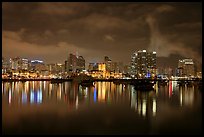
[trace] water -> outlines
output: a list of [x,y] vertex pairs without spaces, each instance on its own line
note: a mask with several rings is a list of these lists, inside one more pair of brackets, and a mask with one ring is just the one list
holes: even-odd
[[200,134],[202,131],[202,92],[196,86],[189,87],[185,86],[179,87],[176,81],[170,81],[167,85],[159,86],[158,83],[154,85],[154,90],[148,92],[136,91],[132,85],[126,84],[115,84],[112,82],[95,82],[95,87],[82,87],[76,83],[68,82],[53,84],[47,81],[28,81],[26,82],[2,82],[2,130],[4,134]]

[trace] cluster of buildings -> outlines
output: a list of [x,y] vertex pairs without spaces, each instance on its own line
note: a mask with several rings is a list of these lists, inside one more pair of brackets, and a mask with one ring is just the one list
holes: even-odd
[[77,54],[69,54],[63,65],[58,63],[52,64],[46,64],[41,60],[30,60],[26,58],[22,58],[18,57],[8,59],[2,58],[2,78],[7,77],[17,77],[22,78],[20,77],[31,78],[66,78],[78,75],[80,73],[84,73],[91,76],[95,78],[103,78],[107,79],[112,78],[149,78],[154,79],[160,77],[165,78],[163,77],[169,78],[173,76],[193,78],[196,77],[202,78],[202,72],[196,72],[194,63],[192,59],[183,59],[178,61],[178,67],[174,69],[170,68],[161,69],[161,68],[157,69],[157,58],[156,53],[157,52],[153,51],[140,50],[133,53],[131,57],[131,61],[129,65],[125,65],[121,62],[117,62],[113,61],[107,56],[105,56],[103,62],[97,62],[89,63],[86,70],[85,63],[86,63],[84,57]]
[[51,76],[56,74],[61,75],[63,71],[64,67],[64,65],[62,64],[46,64],[41,60],[30,60],[26,58],[14,57],[16,58],[12,58],[8,59],[2,58],[2,78],[6,77],[15,78],[20,78],[24,77],[25,78],[39,78],[37,77],[46,78],[50,78]]

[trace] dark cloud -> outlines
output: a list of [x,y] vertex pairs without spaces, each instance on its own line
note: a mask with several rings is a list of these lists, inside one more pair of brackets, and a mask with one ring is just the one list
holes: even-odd
[[[44,59],[48,62],[64,62],[70,52],[78,51],[88,62],[97,61],[102,61],[105,55],[110,56],[111,60],[122,61],[127,65],[130,60],[131,54],[135,51],[142,49],[147,49],[157,51],[157,55],[170,61],[171,55],[180,56],[187,58],[192,58],[201,63],[202,51],[202,10],[201,3],[119,3],[94,3],[90,2],[84,3],[69,2],[65,3],[58,2],[46,3],[39,3],[35,2],[31,3],[15,3],[3,2],[2,6],[3,52],[4,57],[18,56],[39,57]],[[175,62],[171,64],[178,64]]]

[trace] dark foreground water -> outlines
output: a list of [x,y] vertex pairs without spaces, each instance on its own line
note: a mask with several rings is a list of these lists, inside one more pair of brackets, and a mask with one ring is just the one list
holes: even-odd
[[171,81],[166,85],[159,85],[158,83],[154,85],[155,90],[148,92],[136,91],[132,85],[126,84],[115,84],[112,82],[96,82],[94,87],[83,87],[71,82],[66,82],[58,84],[51,84],[50,82],[42,81],[30,81],[26,82],[2,82],[2,128],[3,134],[202,134],[202,91],[199,91],[197,87],[178,86],[177,81]]

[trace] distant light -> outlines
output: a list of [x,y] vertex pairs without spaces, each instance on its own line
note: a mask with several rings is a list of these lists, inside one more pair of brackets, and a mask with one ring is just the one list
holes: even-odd
[[32,62],[37,62],[42,63],[44,61],[37,60],[33,60],[30,62],[34,63]]
[[156,54],[155,50],[154,52],[153,50],[153,54]]
[[143,50],[143,52],[146,52],[146,50]]

